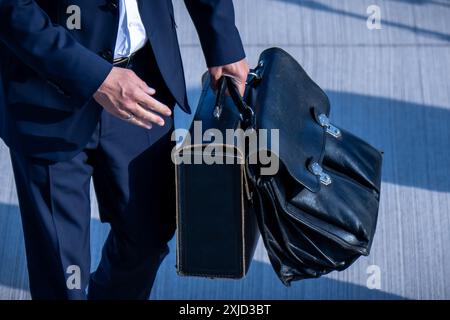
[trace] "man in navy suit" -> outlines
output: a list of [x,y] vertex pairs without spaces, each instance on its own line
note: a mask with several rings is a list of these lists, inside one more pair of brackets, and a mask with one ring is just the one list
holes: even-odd
[[[10,148],[24,231],[31,293],[34,299],[148,299],[160,263],[168,252],[167,242],[173,237],[175,227],[174,170],[170,157],[173,107],[176,103],[186,112],[191,112],[188,104],[171,0],[0,0],[0,94],[5,102],[0,107],[0,135]],[[198,32],[205,58],[214,84],[224,74],[232,76],[242,93],[248,71],[244,50],[235,23],[232,0],[184,0]],[[90,275],[90,183],[92,177],[102,221],[109,222],[111,229],[103,249],[100,264],[94,273]]]

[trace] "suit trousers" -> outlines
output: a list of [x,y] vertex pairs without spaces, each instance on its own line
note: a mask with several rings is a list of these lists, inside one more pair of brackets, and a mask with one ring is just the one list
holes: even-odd
[[[175,229],[175,205],[174,166],[170,156],[173,145],[171,141],[172,119],[166,117],[166,127],[146,130],[119,119],[103,111],[90,141],[82,151],[69,161],[55,162],[28,157],[11,150],[11,156],[18,194],[24,234],[31,295],[33,299],[148,299],[158,268],[168,252],[167,242],[173,237]],[[172,107],[175,103],[165,84],[153,59],[151,50],[148,46],[137,54],[133,62],[125,67],[131,68],[144,80],[157,91],[156,98]],[[90,274],[90,232],[91,210],[90,187],[92,179],[96,193],[101,221],[109,223],[111,227],[103,248],[100,262],[94,273]]]

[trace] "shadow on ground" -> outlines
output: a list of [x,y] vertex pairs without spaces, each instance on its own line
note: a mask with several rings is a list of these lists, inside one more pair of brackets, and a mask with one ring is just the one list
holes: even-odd
[[383,175],[383,182],[443,192],[450,192],[450,169],[440,164],[450,163],[450,154],[447,149],[450,144],[450,110],[441,107],[408,102],[380,97],[362,95],[346,92],[327,91],[332,107],[331,118],[340,126],[360,136],[384,152]]
[[[175,271],[175,259],[174,240],[171,244],[171,253],[162,265],[152,295],[152,299],[257,299],[338,299],[342,298],[353,299],[404,299],[400,296],[377,290],[371,290],[362,286],[326,278],[297,282],[290,288],[286,288],[277,280],[269,264],[257,261],[253,261],[248,277],[243,280],[215,280],[196,278],[177,277]],[[0,224],[8,223],[9,229],[16,237],[1,238],[0,286],[18,289],[28,290],[28,283],[26,275],[25,257],[18,206],[0,204]],[[98,230],[105,227],[97,219],[91,219],[91,225]],[[8,250],[11,246],[19,249],[14,251]],[[264,284],[269,286],[270,290],[264,290]],[[94,247],[93,250],[100,250],[100,247]],[[262,276],[266,281],[260,281]]]
[[[367,21],[368,17],[367,15],[351,12],[314,0],[274,0],[277,1],[281,1],[295,4],[307,8],[348,17],[358,19],[363,21]],[[412,33],[446,41],[446,42],[450,42],[450,34],[445,33],[433,30],[431,30],[415,26],[410,26],[406,24],[388,20],[383,17],[382,22],[383,26],[393,27],[412,32]],[[450,4],[442,1],[410,0],[389,0],[391,1],[408,3],[412,5],[415,4],[422,5],[429,4],[438,5],[446,8],[450,8]]]

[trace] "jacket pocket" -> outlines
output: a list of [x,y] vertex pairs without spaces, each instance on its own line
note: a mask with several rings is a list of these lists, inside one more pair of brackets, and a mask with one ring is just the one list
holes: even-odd
[[5,86],[5,99],[7,104],[10,105],[16,104],[17,105],[23,104],[34,105],[45,108],[55,109],[64,111],[73,112],[84,104],[80,99],[70,96],[57,85],[49,81],[39,78],[33,77],[27,79],[24,81],[9,81]]

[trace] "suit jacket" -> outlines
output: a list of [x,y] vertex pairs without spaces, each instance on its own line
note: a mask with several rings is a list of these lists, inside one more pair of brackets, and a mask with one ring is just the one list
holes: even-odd
[[[0,0],[0,135],[10,147],[33,157],[58,161],[68,159],[80,151],[86,144],[98,123],[101,107],[91,98],[107,76],[111,69],[118,27],[119,11],[117,0]],[[159,68],[166,84],[176,101],[184,111],[189,112],[181,58],[175,27],[173,8],[171,0],[138,0],[141,16]],[[223,65],[237,61],[245,57],[239,34],[235,26],[232,0],[184,0],[197,30],[208,66]],[[77,5],[81,10],[81,29],[67,29],[67,20],[70,16],[66,10],[71,5]]]

